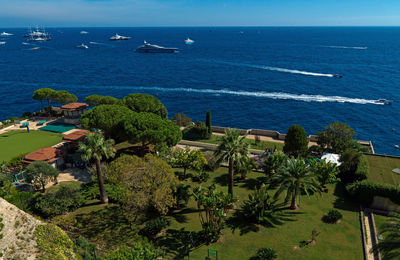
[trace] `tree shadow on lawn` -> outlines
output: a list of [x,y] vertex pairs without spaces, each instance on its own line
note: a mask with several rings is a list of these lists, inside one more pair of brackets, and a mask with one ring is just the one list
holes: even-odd
[[75,216],[76,222],[75,226],[79,235],[84,237],[95,243],[100,247],[109,249],[119,247],[136,239],[139,228],[129,223],[124,216],[119,206],[108,206],[103,209],[85,214],[79,214]]
[[173,259],[179,260],[184,258],[190,251],[194,250],[202,245],[203,245],[202,238],[202,232],[193,232],[187,231],[183,228],[179,230],[173,229],[168,229],[164,235],[155,240],[155,244],[163,248],[168,254],[173,255]]
[[297,211],[290,211],[286,208],[282,208],[275,216],[270,218],[269,221],[262,224],[258,224],[253,222],[247,217],[244,214],[242,210],[237,210],[226,222],[227,226],[231,229],[233,234],[238,228],[240,231],[240,236],[244,235],[250,232],[258,232],[261,226],[268,228],[274,228],[278,226],[282,225],[289,221],[295,221],[297,220],[296,216],[304,213]]
[[249,190],[255,190],[255,188],[259,188],[261,185],[266,184],[268,183],[267,178],[268,177],[261,176],[263,177],[258,177],[254,179],[255,178],[250,178],[244,181],[241,181],[237,184],[241,184],[240,187]]
[[336,199],[333,204],[334,208],[340,209],[348,211],[358,212],[359,209],[358,204],[354,202],[353,198],[350,197],[346,190],[344,185],[342,183],[338,183],[335,187],[333,194],[335,195]]
[[194,208],[188,208],[184,207],[186,208],[175,210],[169,215],[169,216],[173,218],[179,223],[187,223],[188,221],[188,217],[185,215],[191,213],[198,212],[198,210]]

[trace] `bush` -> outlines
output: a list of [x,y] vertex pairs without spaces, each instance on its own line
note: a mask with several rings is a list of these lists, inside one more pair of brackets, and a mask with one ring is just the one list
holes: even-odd
[[367,179],[368,175],[368,162],[365,156],[354,150],[350,149],[345,151],[344,153],[340,155],[340,159],[341,165],[339,166],[340,172],[339,177],[343,183],[351,183],[357,181],[361,181]]
[[262,248],[258,250],[256,256],[255,256],[250,259],[255,260],[272,260],[277,258],[277,255],[275,250],[271,248]]
[[76,254],[80,255],[84,260],[95,260],[99,259],[96,257],[96,247],[93,245],[89,243],[87,239],[83,237],[79,237],[75,242],[75,250]]
[[160,250],[155,249],[153,245],[148,242],[144,241],[140,243],[135,243],[132,247],[128,248],[121,248],[118,250],[111,253],[106,257],[105,256],[104,260],[119,260],[123,259],[136,260],[153,260],[158,259],[158,258],[163,256],[162,252],[160,252]]
[[190,185],[185,185],[184,183],[180,183],[179,185],[178,183],[176,190],[174,194],[174,196],[176,199],[177,205],[179,207],[177,208],[186,206],[191,196],[190,189]]
[[168,220],[164,219],[166,218],[159,217],[158,218],[150,220],[151,221],[146,222],[145,226],[142,230],[142,233],[147,236],[149,237],[153,237],[162,231],[162,229],[166,228],[169,224]]
[[192,180],[195,182],[200,182],[198,183],[206,182],[209,178],[210,177],[209,173],[208,173],[204,171],[198,171],[195,176],[192,177]]
[[203,154],[206,159],[207,163],[208,164],[204,165],[204,170],[209,171],[211,172],[216,170],[220,166],[217,159],[214,154],[215,153],[211,151],[207,151],[203,153]]
[[327,223],[337,223],[338,220],[342,219],[343,216],[342,215],[338,210],[332,209],[324,216],[323,216],[322,220]]
[[185,128],[182,132],[183,136],[183,139],[188,140],[195,140],[208,139],[212,136],[211,135],[207,127],[203,122],[199,121],[193,126],[189,126]]
[[[121,186],[116,184],[110,184],[108,183],[104,185],[106,190],[107,195],[110,203],[118,203],[122,200],[125,195],[125,191],[124,187]],[[98,185],[94,182],[89,182],[91,183],[86,183],[82,184],[81,189],[82,195],[88,200],[100,199],[100,194]]]
[[308,148],[308,138],[305,131],[303,127],[298,125],[291,125],[289,129],[285,138],[285,144],[283,148],[283,151],[290,156],[292,156],[296,157],[305,155],[306,152]]
[[186,127],[192,125],[192,119],[186,116],[186,115],[182,113],[178,113],[174,115],[174,117],[170,120],[172,121],[180,127]]
[[79,208],[84,202],[84,197],[80,192],[78,188],[66,186],[61,186],[57,192],[53,193],[40,194],[35,200],[34,207],[41,215],[47,218],[73,211]]
[[373,201],[374,196],[379,196],[384,197],[389,199],[396,204],[400,204],[400,187],[395,185],[380,183],[376,183],[366,180],[358,181],[348,185],[346,187],[347,190],[352,197],[361,203],[365,205],[370,205]]

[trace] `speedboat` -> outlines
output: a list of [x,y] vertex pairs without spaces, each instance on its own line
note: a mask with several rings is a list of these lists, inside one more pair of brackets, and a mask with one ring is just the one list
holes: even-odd
[[0,32],[0,36],[11,36],[14,34],[3,32],[1,34]]
[[88,34],[88,32],[86,31],[81,31],[80,34]]
[[110,37],[110,40],[128,40],[132,38],[130,37],[122,36],[117,34],[113,35],[115,36]]
[[376,100],[380,103],[381,103],[385,105],[391,105],[393,102],[393,100],[381,99]]
[[194,43],[194,40],[193,40],[189,38],[188,38],[183,42],[187,45],[190,45]]
[[82,43],[81,45],[76,46],[76,48],[83,49],[88,49],[88,46]]
[[1,40],[0,45],[5,45],[7,43],[3,41],[2,42]]
[[178,49],[176,48],[168,48],[156,45],[153,45],[145,41],[144,40],[144,45],[139,46],[136,50],[136,52],[145,53],[174,53],[178,51]]
[[340,74],[334,74],[333,77],[340,78],[342,78],[342,75]]

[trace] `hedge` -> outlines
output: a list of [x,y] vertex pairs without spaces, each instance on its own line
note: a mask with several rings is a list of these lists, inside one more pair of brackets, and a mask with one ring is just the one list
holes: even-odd
[[373,201],[374,196],[379,196],[391,199],[391,201],[400,205],[400,187],[391,184],[377,183],[372,182],[367,180],[359,181],[353,183],[346,186],[347,191],[356,199],[360,202],[366,205],[370,205]]

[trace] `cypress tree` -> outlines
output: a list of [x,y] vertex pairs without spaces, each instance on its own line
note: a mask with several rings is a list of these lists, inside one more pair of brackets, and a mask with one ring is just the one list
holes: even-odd
[[211,113],[212,112],[208,111],[206,113],[206,125],[208,132],[210,135],[210,137],[212,133],[211,122]]

